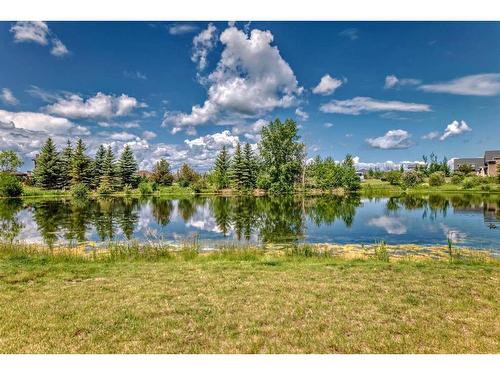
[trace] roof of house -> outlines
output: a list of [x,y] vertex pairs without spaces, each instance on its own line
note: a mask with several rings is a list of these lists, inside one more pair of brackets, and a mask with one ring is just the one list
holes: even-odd
[[457,158],[455,159],[454,160],[454,166],[466,164],[483,165],[484,163],[484,158]]
[[500,150],[491,150],[489,151],[485,151],[484,157],[484,161],[487,162],[492,161],[495,159],[500,159]]

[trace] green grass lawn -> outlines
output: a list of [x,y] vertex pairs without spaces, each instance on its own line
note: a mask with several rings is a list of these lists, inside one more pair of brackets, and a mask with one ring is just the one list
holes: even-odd
[[323,256],[308,257],[266,254],[252,251],[217,253],[203,257],[192,252],[149,258],[120,257],[89,260],[76,257],[41,256],[0,251],[0,353],[496,353],[500,352],[500,267],[498,262],[450,262],[445,260],[403,261],[382,262],[374,259],[354,260]]
[[[408,192],[422,193],[445,192],[487,193],[500,193],[500,184],[492,183],[484,184],[472,187],[473,188],[465,188],[459,184],[452,184],[447,177],[447,182],[440,186],[429,186],[428,182],[425,182],[415,187],[409,188]],[[377,179],[368,179],[361,182],[361,192],[366,194],[375,193],[397,193],[402,192],[406,189],[398,185],[392,185],[388,182]]]

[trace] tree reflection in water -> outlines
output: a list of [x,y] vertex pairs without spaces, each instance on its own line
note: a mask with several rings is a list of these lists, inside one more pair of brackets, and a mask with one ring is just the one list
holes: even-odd
[[[35,229],[47,245],[51,246],[60,241],[72,243],[91,240],[110,241],[122,237],[131,240],[136,236],[143,237],[148,225],[160,226],[163,235],[172,235],[170,225],[174,223],[187,225],[193,219],[214,223],[201,229],[218,233],[225,237],[233,235],[235,240],[257,240],[263,242],[292,242],[304,239],[308,221],[318,227],[323,225],[332,226],[340,220],[348,228],[353,225],[357,211],[361,206],[361,198],[357,195],[340,196],[328,195],[314,197],[294,196],[264,197],[241,196],[233,197],[193,197],[178,199],[157,196],[142,198],[132,197],[124,198],[110,197],[78,201],[70,199],[45,200],[37,199],[0,199],[0,240],[13,241],[26,229]],[[427,196],[403,195],[386,198],[375,197],[368,200],[382,205],[388,214],[402,210],[421,210],[423,217],[435,220],[438,215],[445,217],[450,212],[466,211],[483,212],[485,220],[497,220],[500,216],[500,201],[498,196],[432,194]],[[138,221],[148,214],[154,221],[144,220],[139,228]],[[33,228],[23,228],[29,224]],[[32,221],[23,223],[28,218]]]

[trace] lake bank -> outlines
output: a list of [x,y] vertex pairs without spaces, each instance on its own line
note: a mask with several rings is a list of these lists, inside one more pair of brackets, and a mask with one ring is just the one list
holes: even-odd
[[241,251],[220,251],[202,256],[187,249],[174,255],[155,253],[148,257],[123,252],[111,260],[49,254],[28,255],[21,252],[0,252],[0,352],[5,353],[400,353],[497,353],[500,349],[498,331],[500,266],[497,260],[469,258],[422,260],[391,259],[387,262],[376,257],[357,259],[308,252],[304,247],[295,252],[266,253],[253,249]]

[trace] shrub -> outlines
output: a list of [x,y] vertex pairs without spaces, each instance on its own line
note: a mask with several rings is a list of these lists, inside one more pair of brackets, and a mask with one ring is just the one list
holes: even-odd
[[271,184],[271,177],[266,173],[261,173],[263,174],[259,174],[256,181],[256,185],[258,189],[268,190],[270,188]]
[[109,180],[105,179],[103,179],[100,184],[97,190],[97,193],[101,195],[107,195],[112,193],[113,191],[111,184],[110,185]]
[[18,178],[8,173],[0,173],[0,195],[6,197],[16,197],[21,195],[23,191],[22,185],[18,179]]
[[429,186],[440,186],[444,184],[446,180],[445,179],[445,174],[442,172],[433,172],[429,177],[429,181],[428,179]]
[[459,184],[463,181],[464,177],[463,174],[459,173],[454,173],[452,177],[451,178],[451,183],[454,184],[458,185]]
[[416,186],[422,182],[422,178],[420,174],[418,172],[414,171],[407,171],[402,174],[402,182],[405,187],[412,187]]
[[123,191],[125,195],[130,195],[131,193],[132,188],[131,185],[127,184],[125,186],[124,184]]
[[145,181],[142,181],[139,185],[138,187],[141,195],[148,195],[152,194],[153,190],[151,184]]
[[392,185],[398,185],[401,183],[402,173],[398,170],[392,170],[386,173],[386,180]]
[[472,177],[468,177],[464,179],[462,183],[462,187],[465,189],[470,189],[478,185],[479,183],[479,182],[476,178]]
[[76,199],[87,199],[89,195],[89,191],[88,187],[84,184],[83,183],[79,183],[74,185],[71,189],[71,196]]

